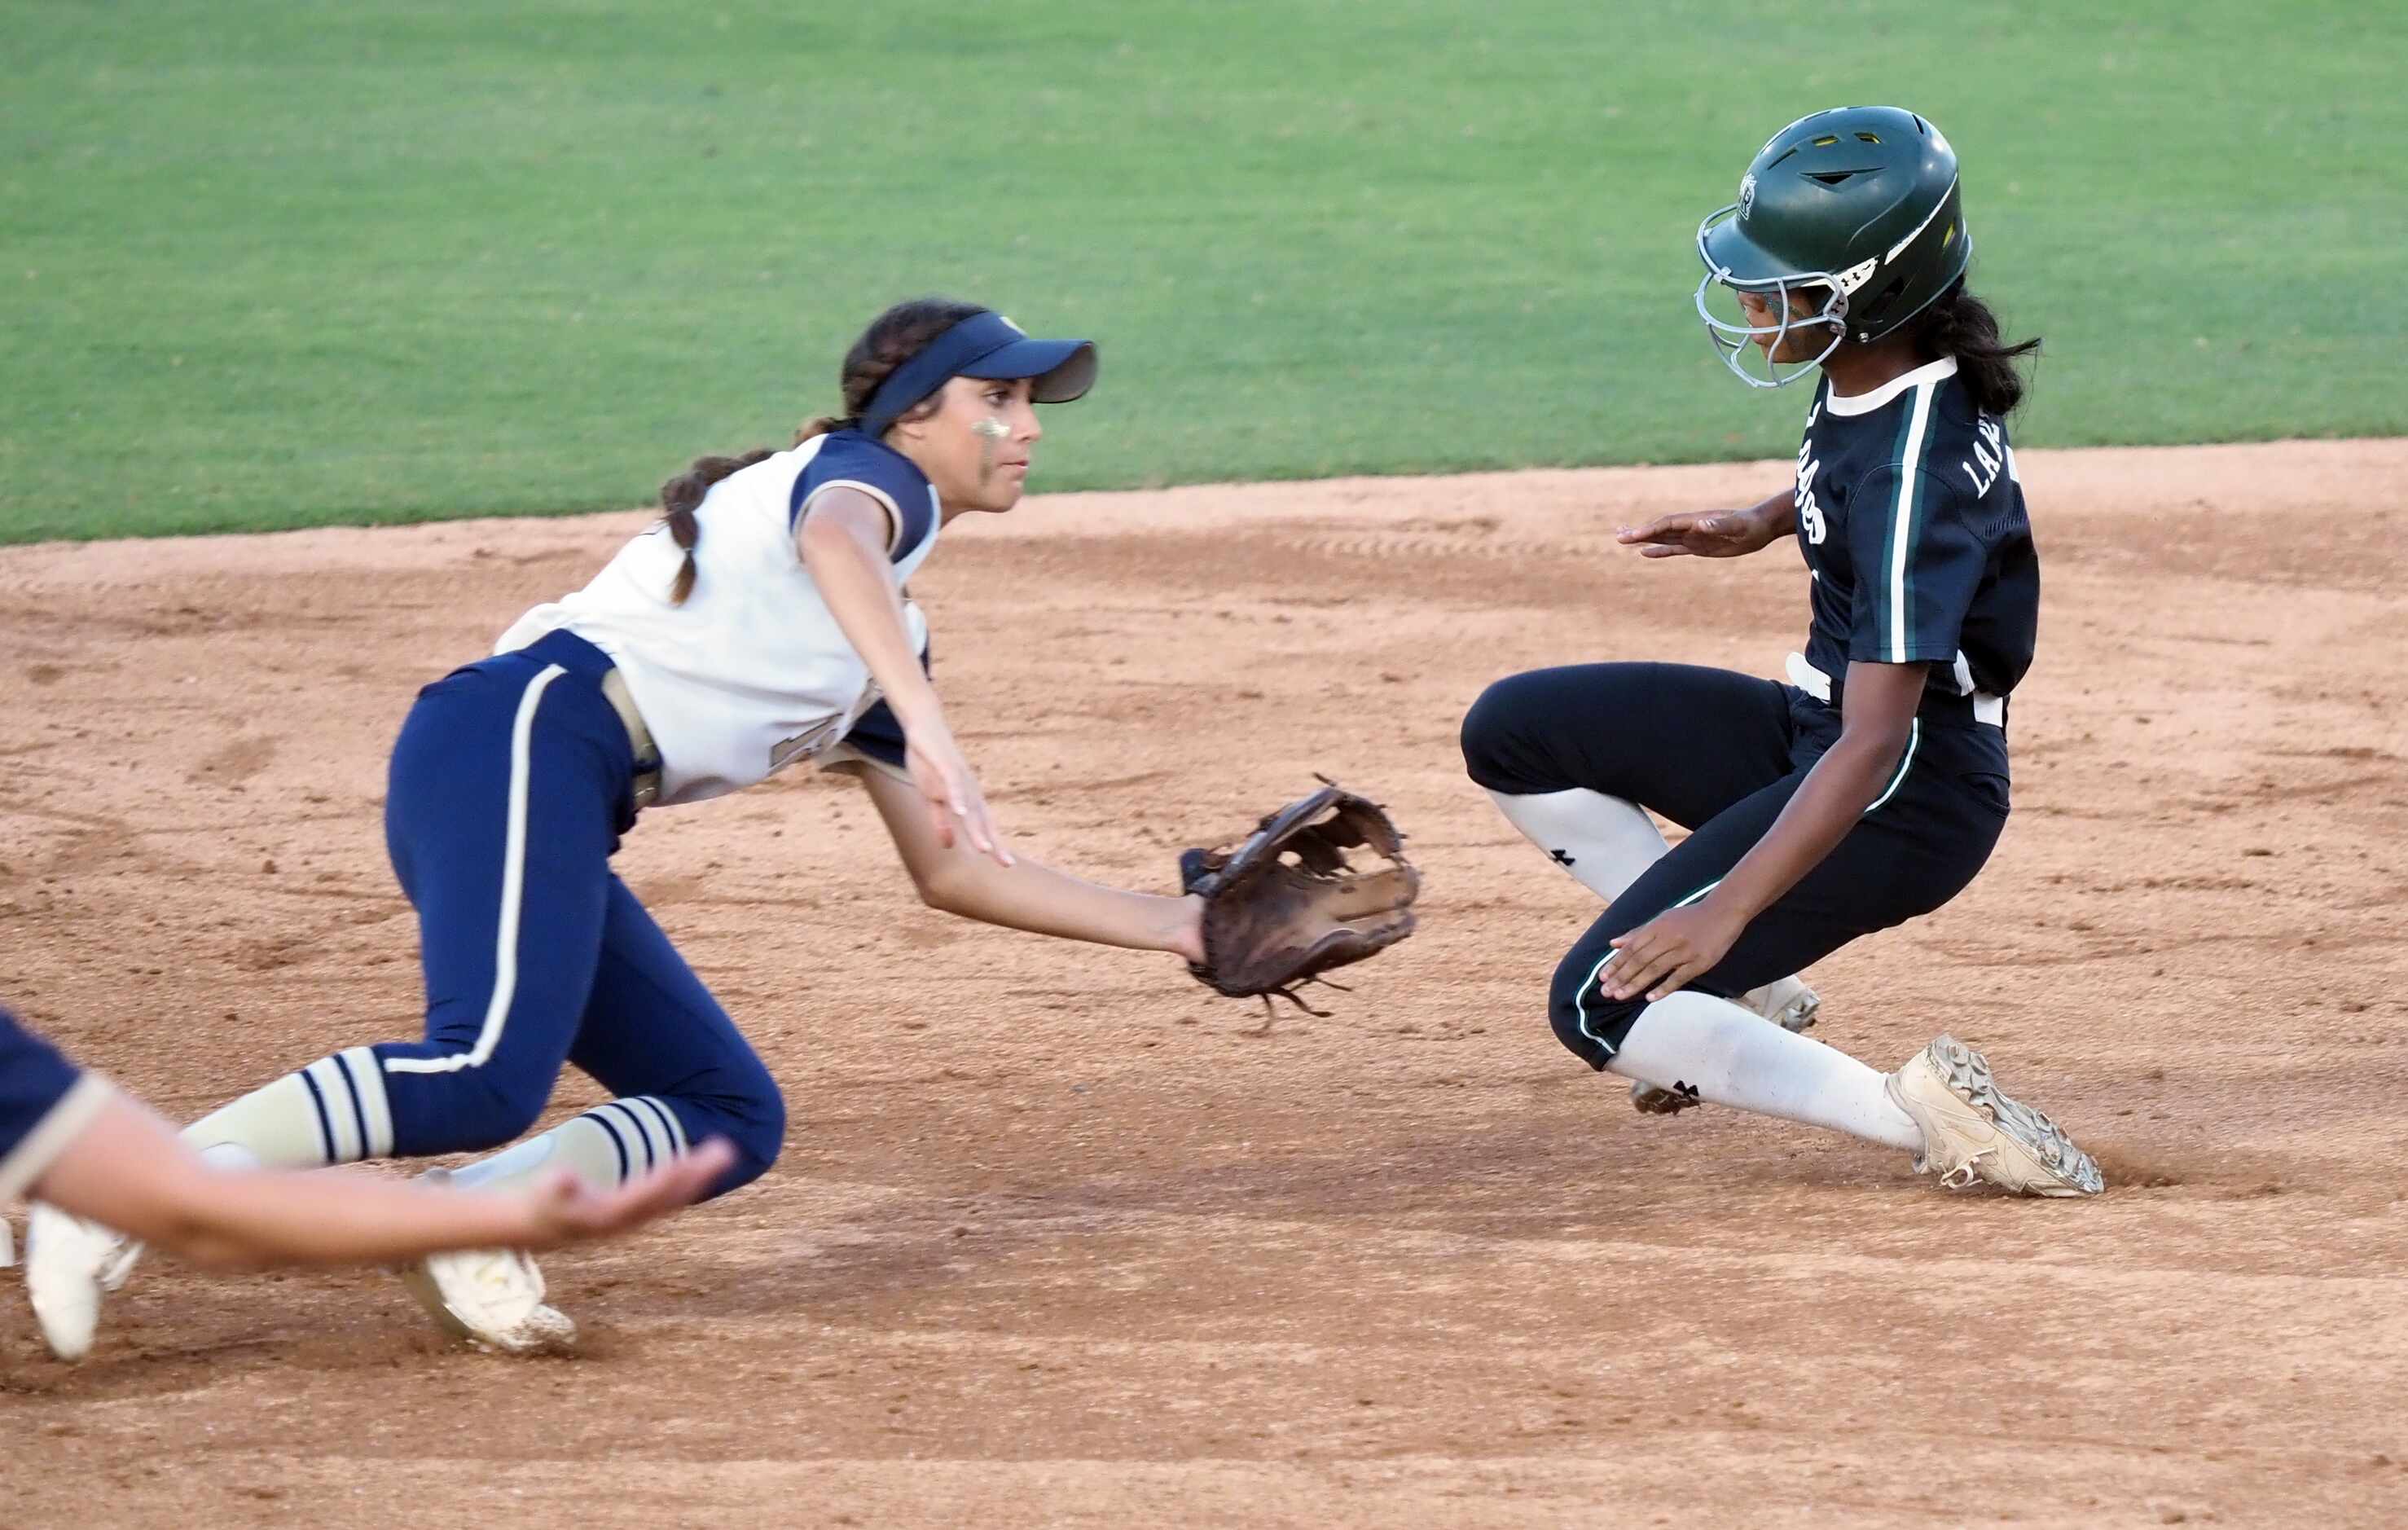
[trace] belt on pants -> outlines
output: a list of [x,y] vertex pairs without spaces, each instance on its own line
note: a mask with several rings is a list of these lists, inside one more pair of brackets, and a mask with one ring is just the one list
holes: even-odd
[[632,782],[635,805],[639,809],[657,801],[662,780],[662,760],[650,730],[637,707],[623,672],[614,665],[600,678],[599,688],[619,716],[628,735],[637,770]]
[[[2004,729],[2006,697],[1978,690],[1955,697],[1927,694],[1918,708],[1918,716],[1961,716],[1978,723]],[[1801,653],[1790,652],[1784,668],[1791,683],[1813,697],[1836,708],[1840,706],[1843,686],[1811,663]],[[1957,669],[1964,684],[1971,686],[1970,676],[1962,669],[1963,660],[1960,654]]]

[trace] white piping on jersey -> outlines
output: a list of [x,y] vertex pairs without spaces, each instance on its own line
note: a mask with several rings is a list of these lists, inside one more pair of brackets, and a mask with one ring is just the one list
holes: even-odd
[[1886,788],[1864,811],[1860,818],[1869,816],[1887,802],[1897,792],[1906,779],[1918,747],[1920,736],[1920,717],[1911,720],[1910,739],[1896,774]]
[[1830,414],[1845,417],[1859,416],[1870,413],[1888,404],[1908,389],[1952,377],[1957,372],[1957,359],[1953,356],[1944,356],[1893,379],[1869,393],[1855,395],[1828,393],[1824,402]]
[[1891,663],[1907,663],[1909,615],[1905,608],[1904,586],[1922,460],[1934,388],[1925,383],[1916,387],[1901,463],[1898,468],[1899,483],[1892,533],[1887,614],[1891,629],[1886,646]]
[[494,987],[479,1037],[469,1051],[432,1059],[387,1058],[384,1066],[388,1073],[442,1073],[483,1065],[494,1051],[514,996],[518,969],[517,949],[523,900],[532,725],[542,693],[566,671],[559,665],[551,664],[527,683],[513,722],[502,884],[496,931]]

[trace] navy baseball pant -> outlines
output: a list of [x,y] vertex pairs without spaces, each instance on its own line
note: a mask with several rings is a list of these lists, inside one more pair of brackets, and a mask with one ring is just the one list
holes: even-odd
[[[1839,710],[1794,687],[1709,667],[1614,662],[1530,671],[1491,684],[1465,717],[1460,739],[1469,775],[1484,788],[1513,795],[1584,788],[1633,802],[1690,831],[1605,910],[1560,961],[1550,990],[1550,1015],[1559,1039],[1593,1067],[1603,1068],[1647,1001],[1608,999],[1600,979],[1612,939],[1670,908],[1703,898],[1761,837],[1842,729]],[[1798,972],[1853,939],[1941,908],[1969,883],[1987,859],[2009,816],[2008,762],[2002,729],[1928,707],[1887,788],[1827,858],[1750,924],[1720,963],[1687,986],[1728,998]]]

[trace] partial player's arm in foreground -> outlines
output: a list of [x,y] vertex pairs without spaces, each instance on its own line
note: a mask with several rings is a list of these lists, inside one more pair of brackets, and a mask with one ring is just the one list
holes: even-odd
[[[335,1172],[226,1171],[209,1167],[159,1116],[131,1098],[112,1091],[30,1187],[37,1198],[210,1266],[371,1264],[406,1260],[446,1250],[497,1247],[542,1249],[627,1230],[675,1210],[701,1194],[732,1160],[727,1144],[714,1140],[610,1193],[595,1192],[566,1169],[516,1194],[450,1191]],[[84,1088],[107,1088],[87,1078]]]

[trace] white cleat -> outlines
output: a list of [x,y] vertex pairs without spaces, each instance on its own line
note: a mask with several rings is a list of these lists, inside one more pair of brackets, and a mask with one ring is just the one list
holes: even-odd
[[543,1302],[546,1284],[530,1256],[519,1251],[498,1250],[456,1252],[432,1256],[400,1271],[406,1286],[441,1327],[484,1351],[516,1355],[565,1352],[573,1348],[577,1332],[572,1319]]
[[[1792,1033],[1802,1033],[1817,1022],[1821,1001],[1814,991],[1795,975],[1744,994],[1735,1002]],[[1633,1108],[1643,1114],[1673,1115],[1704,1102],[1695,1096],[1634,1080],[1630,1090]]]
[[129,1278],[144,1245],[105,1226],[77,1217],[39,1201],[31,1206],[26,1230],[25,1276],[28,1296],[48,1348],[62,1361],[83,1359],[92,1347],[104,1294],[121,1289]]
[[1984,1054],[1944,1034],[1884,1080],[1886,1094],[1920,1128],[1926,1146],[1914,1164],[1917,1172],[1938,1171],[1942,1185],[1961,1189],[1982,1180],[2013,1193],[2042,1196],[2091,1195],[2102,1192],[2105,1180],[2096,1162],[2043,1114],[2000,1093]]
[[[399,1270],[404,1285],[436,1321],[448,1331],[484,1351],[516,1355],[567,1352],[576,1341],[576,1324],[565,1314],[544,1303],[546,1285],[540,1270],[527,1253],[513,1249],[455,1251],[431,1256]],[[419,1178],[434,1184],[450,1180],[448,1171],[433,1170]]]

